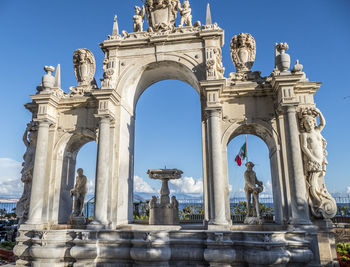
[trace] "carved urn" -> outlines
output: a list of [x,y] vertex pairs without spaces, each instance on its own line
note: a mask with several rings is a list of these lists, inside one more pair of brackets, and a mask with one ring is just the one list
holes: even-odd
[[278,69],[282,72],[285,72],[289,70],[291,62],[290,55],[289,56],[286,52],[289,48],[288,44],[286,43],[279,43],[281,44],[276,44],[276,50],[278,51],[277,60],[277,65]]
[[42,78],[42,88],[43,86],[44,90],[47,90],[54,87],[55,81],[55,79],[52,75],[55,69],[53,66],[45,66],[44,69],[46,73]]

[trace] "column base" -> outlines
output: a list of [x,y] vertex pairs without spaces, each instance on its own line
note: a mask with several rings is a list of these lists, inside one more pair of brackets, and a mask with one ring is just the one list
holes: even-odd
[[106,225],[105,225],[100,222],[97,221],[93,221],[91,222],[86,226],[88,230],[103,230],[107,228]]

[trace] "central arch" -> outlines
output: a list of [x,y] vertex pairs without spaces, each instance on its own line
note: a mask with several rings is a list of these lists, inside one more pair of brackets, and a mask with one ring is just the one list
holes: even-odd
[[[199,83],[202,73],[196,70],[199,62],[191,62],[179,57],[157,62],[150,62],[143,65],[134,64],[127,69],[121,77],[117,87],[117,92],[121,95],[121,100],[119,118],[120,123],[119,128],[119,151],[115,154],[118,158],[118,169],[119,173],[115,173],[115,177],[118,177],[118,181],[116,184],[115,192],[118,204],[112,203],[112,214],[114,207],[117,212],[112,217],[112,222],[118,225],[132,223],[133,219],[133,202],[134,158],[135,126],[135,116],[136,106],[139,99],[143,92],[153,84],[161,81],[173,79],[182,81],[188,84],[196,90],[200,97],[200,87]],[[202,150],[204,145],[202,141]]]

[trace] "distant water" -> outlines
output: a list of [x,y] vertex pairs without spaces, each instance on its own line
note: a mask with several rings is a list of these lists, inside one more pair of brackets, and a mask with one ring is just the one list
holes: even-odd
[[15,208],[16,208],[17,203],[13,202],[15,203],[1,203],[0,201],[0,209],[5,209],[7,213],[15,212],[12,210]]

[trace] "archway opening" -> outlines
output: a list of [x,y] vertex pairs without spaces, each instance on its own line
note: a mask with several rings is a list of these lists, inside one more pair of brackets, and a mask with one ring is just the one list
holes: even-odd
[[95,185],[95,175],[97,151],[97,145],[93,134],[87,135],[81,134],[77,134],[70,139],[66,146],[62,159],[62,165],[60,193],[58,221],[59,224],[67,224],[69,217],[72,213],[73,207],[73,198],[70,191],[73,189],[76,182],[77,170],[79,168],[83,169],[83,173],[87,178],[87,192],[84,199],[85,204],[83,213],[87,218],[93,216],[93,204],[90,208],[86,204],[86,202],[94,199]]
[[176,168],[183,171],[183,177],[178,180],[173,180],[169,181],[170,195],[175,195],[179,203],[180,217],[184,216],[183,209],[188,206],[193,205],[201,206],[203,203],[203,184],[201,122],[201,106],[198,93],[187,83],[176,80],[166,80],[151,85],[141,96],[136,106],[135,121],[134,188],[134,221],[141,219],[148,221],[147,203],[154,195],[159,197],[161,182],[157,180],[150,179],[146,173],[148,169],[161,169],[165,168],[169,169]]
[[[247,199],[245,191],[245,181],[244,174],[247,169],[246,164],[248,161],[253,163],[257,179],[263,183],[263,190],[259,195],[261,217],[265,223],[270,223],[274,222],[274,206],[271,170],[270,157],[269,149],[266,144],[261,138],[251,134],[240,134],[232,139],[227,146],[227,151],[228,173],[230,193],[230,209],[232,221],[234,223],[243,223],[245,218],[248,216],[247,211]],[[251,204],[253,204],[253,197],[251,194]]]

